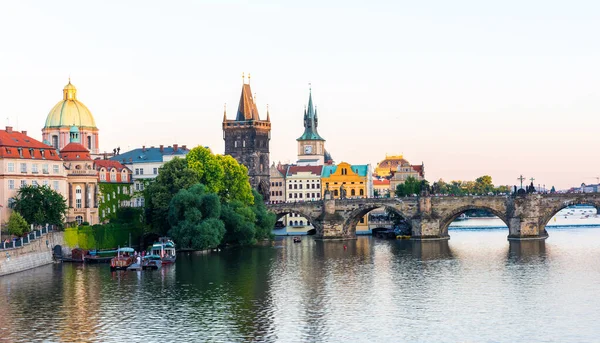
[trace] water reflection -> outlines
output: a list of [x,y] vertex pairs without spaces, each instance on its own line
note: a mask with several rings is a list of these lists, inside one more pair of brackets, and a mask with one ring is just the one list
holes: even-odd
[[349,242],[323,242],[305,238],[297,245],[289,239],[276,240],[272,246],[234,249],[208,254],[180,254],[176,265],[149,272],[110,272],[107,265],[54,265],[0,278],[1,339],[14,342],[68,342],[227,341],[287,342],[310,341],[345,342],[459,342],[593,341],[600,333],[594,322],[600,315],[600,301],[596,295],[600,277],[600,266],[592,257],[600,255],[600,230],[554,230],[547,241],[507,242],[505,229],[480,231],[454,230],[450,241],[389,241],[363,237]]

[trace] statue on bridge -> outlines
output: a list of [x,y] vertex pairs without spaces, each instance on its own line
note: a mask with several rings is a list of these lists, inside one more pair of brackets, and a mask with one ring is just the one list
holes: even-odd
[[340,199],[345,199],[346,197],[346,191],[343,184],[341,184],[339,189],[340,195]]

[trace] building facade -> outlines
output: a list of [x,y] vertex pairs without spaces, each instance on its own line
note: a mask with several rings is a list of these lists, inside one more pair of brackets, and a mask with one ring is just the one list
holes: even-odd
[[2,206],[0,210],[0,225],[4,225],[12,212],[12,205],[19,189],[23,186],[47,186],[61,194],[64,198],[68,198],[67,187],[67,175],[59,154],[56,150],[49,146],[28,136],[26,131],[18,132],[8,125],[4,130],[0,130],[0,199]]
[[270,188],[269,175],[270,171],[269,154],[269,147],[271,127],[269,112],[267,108],[267,113],[266,120],[261,120],[251,91],[250,84],[244,82],[235,120],[228,120],[226,112],[224,114],[222,126],[223,132],[223,138],[225,142],[225,154],[230,155],[240,163],[247,167],[250,184],[255,189],[262,195],[265,201],[269,201],[270,195]]
[[79,129],[75,126],[70,129],[70,143],[60,150],[60,156],[64,162],[64,167],[67,173],[68,193],[68,207],[67,222],[76,222],[80,225],[85,222],[91,225],[99,224],[98,207],[98,174],[95,168],[94,163],[90,155],[90,151],[80,143]]
[[70,130],[73,125],[79,128],[80,136],[80,142],[84,146],[93,154],[98,154],[99,150],[99,132],[94,119],[89,109],[81,102],[77,98],[77,89],[71,83],[69,78],[69,83],[63,88],[63,99],[56,104],[50,111],[48,115],[44,126],[42,130],[42,139],[44,143],[52,146],[59,151],[63,149],[66,145],[70,143]]
[[274,161],[270,168],[270,203],[276,203],[285,202],[286,200],[285,175],[287,171],[288,166],[278,163],[276,166]]
[[147,183],[158,176],[159,170],[162,165],[176,157],[181,158],[185,158],[189,150],[186,145],[179,146],[177,143],[172,146],[167,146],[161,145],[158,147],[147,147],[143,146],[115,156],[111,157],[110,160],[119,162],[128,168],[132,172],[131,177],[133,185],[134,194],[132,195],[131,202],[131,207],[144,207],[144,201],[143,192]]
[[100,222],[104,222],[115,217],[118,208],[132,206],[132,199],[134,191],[132,176],[132,171],[120,162],[110,160],[96,159],[95,166],[98,173],[99,205],[98,209]]
[[[316,201],[321,199],[321,184],[320,179],[323,166],[308,166],[292,165],[287,168],[285,183],[287,202],[295,202]],[[305,234],[314,228],[310,222],[305,218],[297,214],[289,214],[282,217],[286,227],[286,234],[291,235],[296,235]]]

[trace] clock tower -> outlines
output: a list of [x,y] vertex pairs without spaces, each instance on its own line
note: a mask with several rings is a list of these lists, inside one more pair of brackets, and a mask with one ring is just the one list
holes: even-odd
[[309,97],[308,106],[304,112],[304,132],[302,136],[297,139],[298,145],[298,165],[323,165],[325,162],[325,150],[324,145],[325,141],[317,132],[318,122],[317,112],[313,105],[312,98],[312,91],[309,89]]

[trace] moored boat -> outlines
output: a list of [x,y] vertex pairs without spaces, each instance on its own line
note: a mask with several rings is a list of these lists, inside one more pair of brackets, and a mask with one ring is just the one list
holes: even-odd
[[126,270],[130,266],[135,263],[134,256],[133,258],[134,249],[127,247],[117,249],[117,256],[111,259],[110,266],[111,270]]
[[160,238],[159,242],[153,244],[151,250],[150,255],[156,255],[160,256],[162,264],[170,264],[176,262],[176,252],[175,245],[173,241],[165,237]]
[[149,269],[154,270],[160,269],[162,265],[161,257],[158,255],[148,255],[143,258],[142,263],[142,268],[145,270]]
[[301,242],[301,238],[299,236],[295,236],[293,239],[294,244],[295,243],[299,243]]

